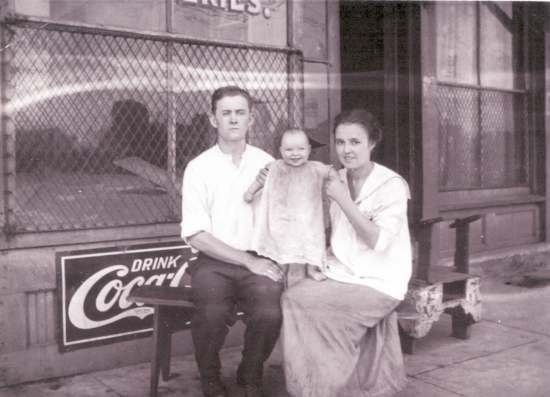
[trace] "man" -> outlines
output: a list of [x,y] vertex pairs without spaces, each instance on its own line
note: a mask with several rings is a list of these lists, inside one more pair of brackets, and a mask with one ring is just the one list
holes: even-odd
[[194,159],[188,164],[183,178],[181,235],[189,244],[200,252],[197,260],[189,268],[194,292],[193,297],[197,310],[192,322],[192,334],[203,392],[206,397],[225,396],[225,387],[220,379],[221,364],[219,354],[232,321],[236,303],[246,313],[246,327],[242,357],[237,373],[237,383],[245,389],[245,397],[261,397],[261,387],[263,364],[270,354],[278,337],[282,320],[280,302],[283,272],[273,261],[256,256],[249,252],[253,226],[253,206],[243,201],[243,194],[261,169],[273,159],[270,155],[246,143],[246,135],[253,122],[251,96],[247,91],[235,86],[228,86],[217,89],[212,96],[210,121],[217,131],[217,144]]

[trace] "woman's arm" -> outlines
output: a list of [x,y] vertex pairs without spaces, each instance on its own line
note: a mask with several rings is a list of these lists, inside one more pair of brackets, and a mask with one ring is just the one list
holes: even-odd
[[374,223],[372,219],[363,214],[351,198],[349,191],[346,185],[341,181],[339,177],[335,177],[331,176],[328,181],[326,187],[326,192],[328,196],[338,204],[360,238],[370,247],[374,249],[378,240],[380,232],[380,228]]

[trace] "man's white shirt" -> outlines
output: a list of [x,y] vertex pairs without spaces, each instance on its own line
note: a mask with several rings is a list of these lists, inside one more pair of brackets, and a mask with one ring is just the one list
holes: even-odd
[[251,241],[253,230],[255,203],[245,203],[243,196],[262,168],[273,160],[272,156],[258,148],[247,144],[238,166],[233,163],[232,155],[223,153],[217,144],[210,148],[189,162],[185,170],[182,186],[182,210],[181,235],[185,240],[201,231],[208,232],[221,241],[236,249],[247,250],[251,249]]

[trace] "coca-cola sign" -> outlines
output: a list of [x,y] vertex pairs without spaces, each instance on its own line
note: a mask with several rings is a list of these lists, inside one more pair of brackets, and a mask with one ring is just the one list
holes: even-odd
[[111,249],[62,252],[57,254],[57,266],[60,330],[59,346],[62,351],[119,340],[146,334],[152,330],[152,308],[131,302],[127,299],[132,288],[142,285],[159,285],[177,287],[188,283],[186,272],[189,262],[195,259],[190,247],[181,243],[167,245],[165,244],[116,248]]

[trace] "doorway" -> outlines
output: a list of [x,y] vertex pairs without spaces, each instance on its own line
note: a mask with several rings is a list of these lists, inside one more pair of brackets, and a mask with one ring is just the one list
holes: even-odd
[[421,179],[421,89],[420,48],[420,5],[410,2],[340,1],[340,37],[342,85],[342,110],[359,107],[368,109],[378,118],[383,128],[383,140],[373,153],[374,160],[400,173],[409,183],[414,198],[411,215],[416,215],[420,209]]

